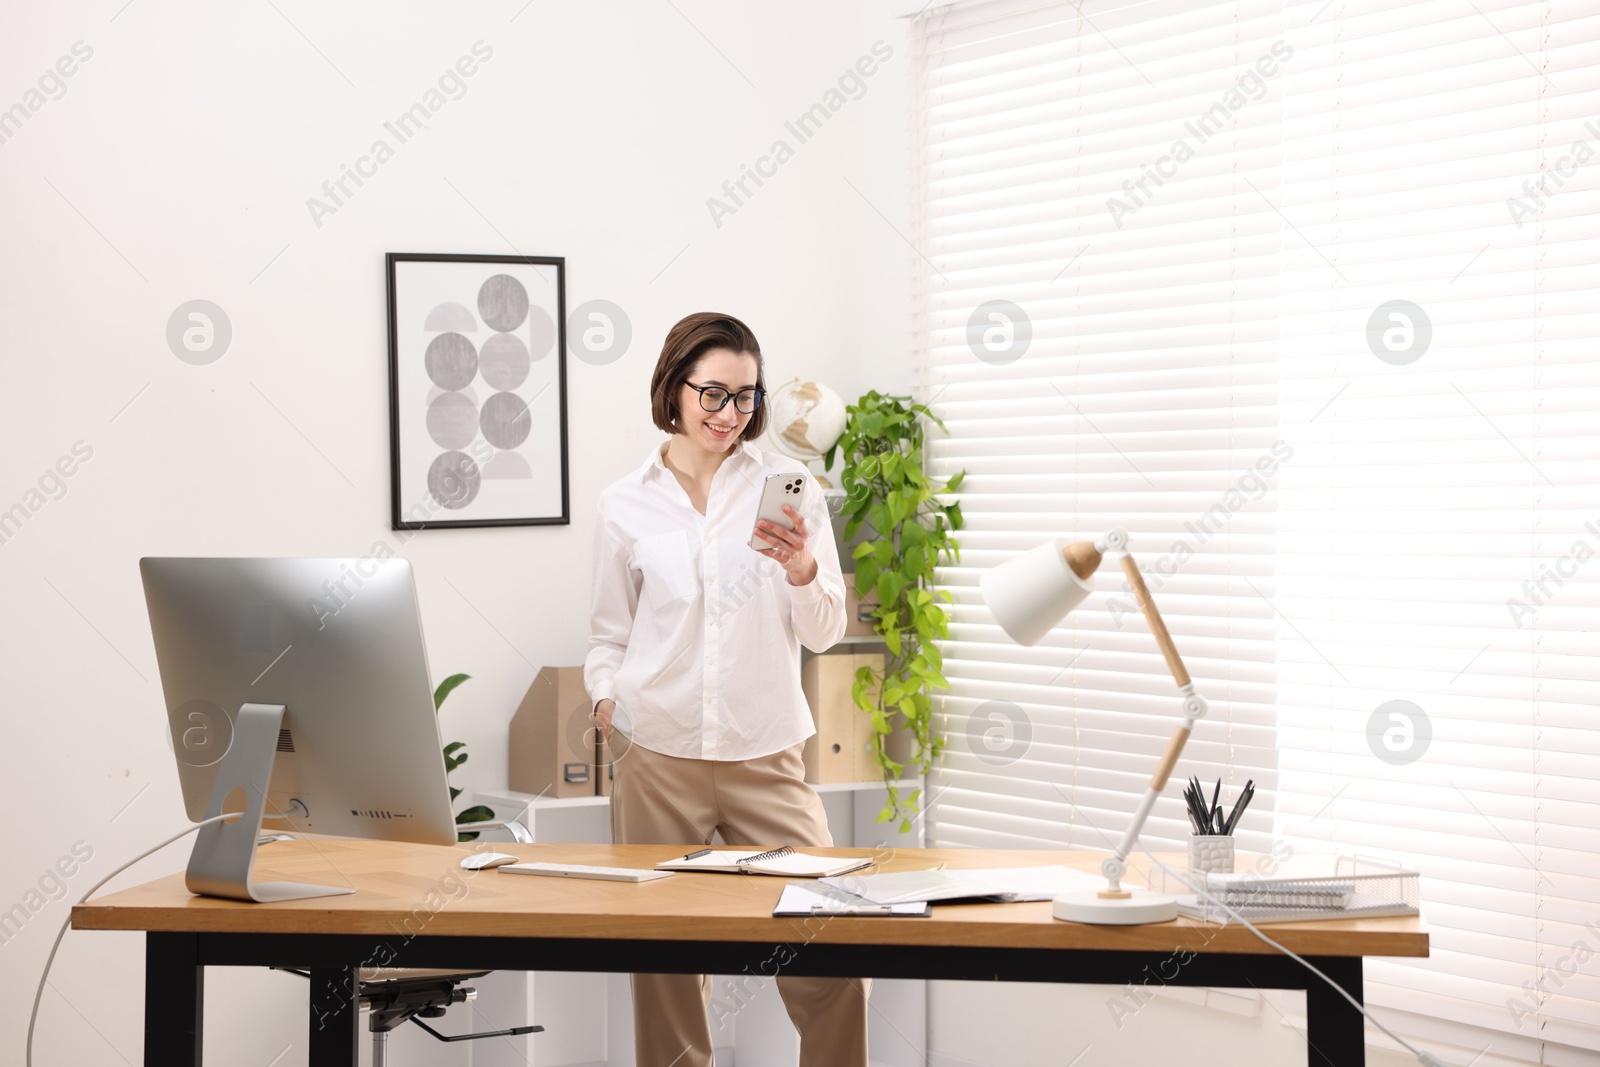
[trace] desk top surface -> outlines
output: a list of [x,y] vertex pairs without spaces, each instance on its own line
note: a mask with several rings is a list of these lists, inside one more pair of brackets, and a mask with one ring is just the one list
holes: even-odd
[[[788,878],[702,872],[637,883],[518,876],[461,870],[458,862],[483,846],[449,847],[327,838],[264,845],[258,855],[255,878],[354,886],[355,894],[265,905],[191,895],[179,873],[73,907],[75,929],[229,933],[389,935],[403,929],[424,936],[477,936],[761,942],[802,938],[813,943],[1261,953],[1275,952],[1241,926],[1218,927],[1186,919],[1141,926],[1092,926],[1054,920],[1050,901],[934,906],[932,918],[829,917],[773,918],[772,910]],[[1336,956],[1427,956],[1429,936],[1420,917],[1270,924],[1272,938],[1301,954]],[[807,848],[808,852],[842,856],[877,856],[875,871],[1012,867],[1061,864],[1097,873],[1104,852],[923,849]],[[496,844],[493,849],[534,861],[642,868],[685,854],[686,846],[585,844]],[[1182,856],[1162,861],[1182,866]]]

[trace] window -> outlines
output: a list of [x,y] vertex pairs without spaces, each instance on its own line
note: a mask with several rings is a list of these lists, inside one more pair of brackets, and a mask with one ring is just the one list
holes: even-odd
[[[933,783],[935,845],[1104,848],[1123,831],[1179,707],[1155,645],[1113,568],[1103,568],[1093,597],[1034,649],[1011,644],[980,603],[981,571],[1052,536],[1080,540],[1123,525],[1209,709],[1178,772],[1258,788],[1239,846],[1265,852],[1269,843],[1404,855],[1422,868],[1433,958],[1368,966],[1370,1001],[1502,1032],[1502,1050],[1541,1041],[1600,1051],[1600,732],[1594,728],[1600,621],[1599,314],[1594,301],[1600,254],[1600,17],[1571,5],[1513,2],[1056,3],[994,0],[931,10],[919,20],[922,393],[951,430],[928,447],[933,474],[964,470],[962,563],[939,572],[954,598],[941,711],[951,751]],[[1174,784],[1146,826],[1149,846],[1181,849],[1188,823]]]

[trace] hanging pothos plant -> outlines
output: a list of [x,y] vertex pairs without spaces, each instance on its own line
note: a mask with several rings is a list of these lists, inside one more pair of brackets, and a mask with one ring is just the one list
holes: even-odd
[[[457,741],[444,745],[443,752],[447,776],[468,759],[464,742]],[[442,681],[432,695],[437,715],[446,697],[458,686],[471,678],[465,674],[455,674]],[[495,813],[488,806],[480,804],[468,808],[455,816],[457,824],[489,821],[495,819]],[[457,841],[464,842],[476,840],[478,834],[474,832],[460,832]],[[452,784],[449,788],[449,795],[452,805],[463,790]]]
[[[900,818],[900,833],[910,830],[922,789],[917,788],[902,797],[896,783],[909,764],[915,774],[926,776],[945,742],[933,732],[929,688],[950,689],[942,673],[942,656],[934,640],[947,638],[948,616],[937,598],[953,602],[948,590],[932,590],[935,566],[944,561],[959,562],[959,546],[950,534],[963,526],[959,502],[942,503],[937,494],[956,492],[966,471],[957,472],[938,487],[923,472],[923,415],[946,429],[925,404],[908,404],[910,397],[886,396],[872,390],[847,408],[846,430],[825,456],[825,467],[831,471],[836,453],[843,454],[842,486],[845,491],[846,540],[854,537],[865,520],[876,536],[853,549],[856,592],[864,599],[876,594],[875,627],[890,651],[883,671],[860,667],[852,687],[853,702],[873,719],[875,756],[882,770],[889,797],[877,821]],[[890,734],[903,726],[913,738],[908,764],[895,761],[884,747]]]

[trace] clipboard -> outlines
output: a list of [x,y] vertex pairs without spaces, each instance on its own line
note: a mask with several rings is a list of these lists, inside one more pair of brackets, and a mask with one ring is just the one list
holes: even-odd
[[932,909],[927,902],[911,902],[886,905],[875,902],[846,891],[819,883],[801,882],[787,882],[772,915],[776,917],[853,916],[888,917],[929,917]]

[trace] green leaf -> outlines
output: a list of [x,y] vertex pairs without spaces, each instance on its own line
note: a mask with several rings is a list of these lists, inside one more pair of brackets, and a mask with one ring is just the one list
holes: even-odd
[[890,651],[894,656],[898,657],[901,653],[902,648],[900,631],[896,628],[891,628],[883,633],[884,640]]
[[852,558],[858,560],[867,555],[875,553],[875,543],[871,541],[862,541],[855,546],[852,550]]
[[447,696],[458,686],[469,679],[469,675],[463,673],[450,676],[440,683],[433,695],[436,713]]
[[494,819],[495,815],[494,811],[487,806],[479,804],[468,808],[456,816],[456,823],[467,823],[489,821]]
[[838,446],[837,440],[834,445],[829,447],[824,457],[825,463],[825,470],[830,470],[832,469]]
[[950,492],[954,492],[958,490],[963,482],[967,471],[963,470],[958,472],[947,480],[943,491]]
[[863,558],[857,562],[856,575],[856,585],[858,598],[867,595],[875,586],[879,571],[877,564],[873,559]]
[[912,828],[912,822],[910,818],[903,818],[899,826],[899,833],[903,834],[911,832]]

